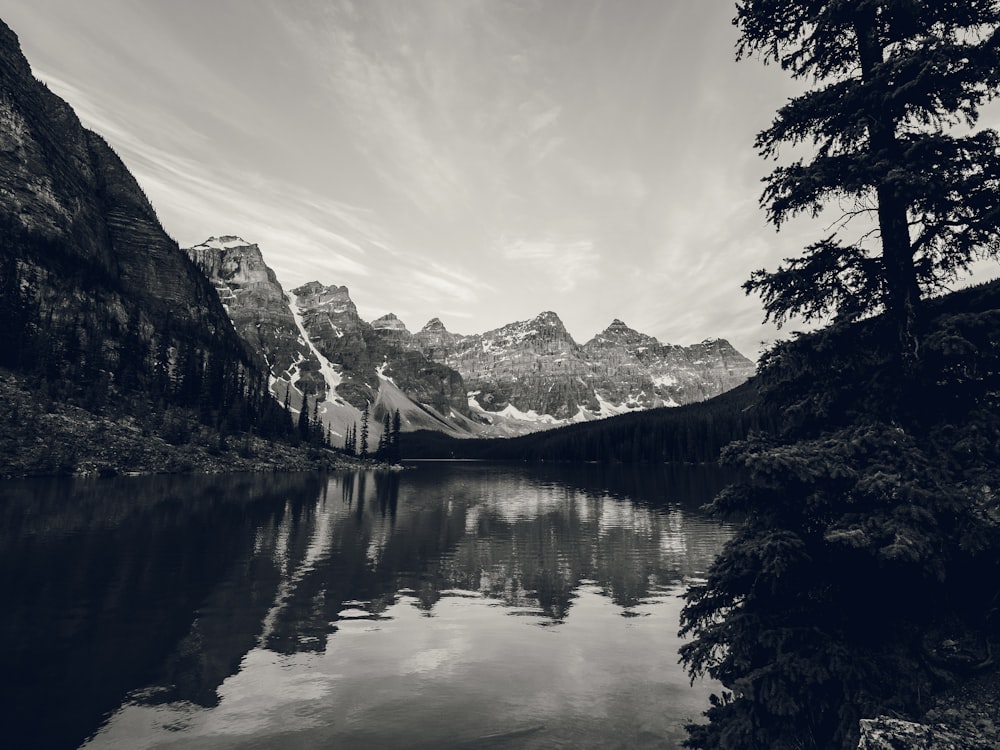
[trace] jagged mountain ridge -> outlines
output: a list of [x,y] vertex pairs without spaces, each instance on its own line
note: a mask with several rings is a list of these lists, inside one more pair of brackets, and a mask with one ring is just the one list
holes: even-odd
[[[687,347],[664,344],[617,321],[582,346],[573,340],[557,314],[549,310],[530,320],[515,322],[482,334],[465,335],[449,332],[437,317],[413,334],[393,312],[366,323],[361,317],[347,287],[308,282],[285,296],[256,246],[227,235],[187,250],[212,279],[230,311],[237,329],[268,358],[277,384],[290,383],[300,392],[327,398],[320,408],[338,432],[352,423],[366,403],[374,405],[373,419],[400,408],[404,429],[436,429],[455,435],[513,435],[576,421],[586,421],[629,411],[700,401],[740,384],[753,372],[754,365],[723,340],[711,340]],[[294,344],[284,355],[269,348],[277,339]],[[272,317],[281,312],[282,337],[272,333]],[[260,299],[285,310],[254,309]],[[335,415],[342,406],[351,413]],[[298,329],[293,328],[289,318],[297,319]]]
[[737,352],[726,340],[716,339],[689,346],[662,344],[652,336],[635,331],[616,318],[608,328],[583,345],[576,344],[556,314],[548,310],[530,321],[519,321],[480,335],[462,336],[448,332],[437,318],[412,337],[416,346],[431,358],[447,363],[462,374],[474,395],[470,399],[481,411],[549,415],[557,419],[578,421],[633,410],[684,404],[709,398],[737,386],[754,373],[755,365]]
[[314,281],[285,293],[272,270],[265,263],[259,247],[231,234],[212,238],[185,250],[215,287],[241,337],[269,363],[272,393],[280,400],[287,398],[293,411],[301,410],[303,402],[313,409],[319,399],[318,415],[336,437],[342,439],[347,429],[359,423],[364,405],[371,405],[371,437],[377,439],[385,413],[399,410],[406,430],[435,429],[456,435],[468,435],[473,426],[469,421],[462,378],[447,367],[429,361],[415,350],[399,348],[391,339],[378,335],[373,326],[361,319],[346,287],[326,286]]
[[492,420],[494,413],[529,421],[548,418],[557,421],[592,418],[587,415],[599,413],[600,408],[592,390],[585,381],[589,367],[581,347],[574,341],[555,312],[545,311],[532,320],[515,322],[481,334],[448,338],[442,325],[425,341],[424,329],[413,337],[411,344],[428,356],[449,365],[462,374],[469,389],[469,404],[484,420]]
[[[287,299],[256,246],[227,235],[187,250],[220,290],[239,332],[268,358],[275,379],[293,384],[299,392],[326,397],[325,414],[333,413],[338,402],[351,408],[350,420],[367,404],[375,404],[375,418],[398,407],[411,418],[404,420],[404,429],[432,428],[460,435],[518,434],[560,424],[595,419],[619,413],[702,400],[736,386],[752,374],[755,366],[723,340],[711,340],[688,347],[663,344],[617,320],[582,346],[573,339],[556,313],[551,311],[480,334],[465,335],[449,332],[437,317],[413,334],[393,312],[366,323],[360,316],[347,287],[310,282],[295,288]],[[285,345],[279,353],[273,345],[281,339]],[[344,418],[327,420],[345,426]],[[277,318],[284,333],[276,334]],[[298,331],[289,319],[297,319]]]
[[651,409],[659,399],[663,405],[682,405],[707,399],[732,389],[754,374],[756,366],[724,339],[707,339],[699,343],[686,346],[660,343],[657,339],[630,328],[618,318],[609,327],[586,343],[583,348],[596,367],[594,378],[608,394],[607,399],[615,402],[616,389],[629,388],[618,393],[626,400],[632,398]]

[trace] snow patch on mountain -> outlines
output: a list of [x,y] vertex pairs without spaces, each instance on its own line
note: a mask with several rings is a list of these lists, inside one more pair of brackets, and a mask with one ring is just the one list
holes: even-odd
[[238,236],[228,235],[217,237],[211,237],[207,240],[194,247],[205,247],[222,250],[246,247],[251,246],[251,243],[247,242]]
[[383,363],[376,368],[376,373],[380,380],[389,382],[396,386],[396,384],[392,377],[385,374],[385,370],[391,365],[386,359]]
[[663,388],[677,385],[679,381],[673,374],[661,374],[657,375],[652,375],[652,383],[658,388]]
[[300,334],[301,339],[317,359],[320,365],[320,371],[326,383],[328,391],[327,400],[342,404],[346,403],[337,393],[337,388],[342,382],[341,375],[334,366],[318,349],[311,340],[305,327],[297,297],[292,297],[289,301],[289,308]]
[[500,416],[524,422],[549,424],[553,426],[565,423],[564,420],[559,420],[548,414],[539,414],[534,410],[522,411],[518,409],[512,404],[508,404],[505,408],[495,413]]

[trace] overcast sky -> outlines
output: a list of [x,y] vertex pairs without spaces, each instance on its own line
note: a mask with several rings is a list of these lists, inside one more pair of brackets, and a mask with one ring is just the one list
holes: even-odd
[[394,311],[414,332],[436,315],[454,332],[475,333],[554,309],[581,344],[617,318],[663,342],[685,344],[722,336],[751,358],[774,336],[756,297],[746,297],[739,286],[755,268],[770,267],[824,234],[824,221],[800,221],[776,234],[757,205],[761,178],[772,168],[752,149],[753,137],[797,88],[778,68],[755,61],[734,62],[734,0],[85,0],[0,0],[0,16],[18,35],[35,74],[72,105],[85,125],[105,136],[137,177],[170,234],[185,248],[215,235],[234,234],[258,244],[286,290],[310,280],[347,286],[366,320]]

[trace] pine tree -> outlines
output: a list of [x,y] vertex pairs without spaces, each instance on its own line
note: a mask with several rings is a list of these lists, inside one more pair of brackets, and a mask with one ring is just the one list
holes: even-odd
[[[982,375],[996,366],[987,316],[971,313],[930,319],[924,297],[982,256],[995,257],[1000,247],[1000,140],[992,130],[973,131],[979,107],[995,95],[1000,78],[1000,3],[977,0],[961,3],[916,3],[903,0],[745,0],[737,5],[738,56],[761,55],[816,86],[785,105],[756,142],[763,155],[774,156],[782,143],[814,143],[816,156],[772,171],[761,200],[777,227],[799,212],[815,213],[832,200],[852,200],[832,233],[772,273],[756,271],[744,289],[761,292],[769,318],[780,324],[795,314],[811,320],[832,313],[845,322],[884,310],[885,315],[780,344],[762,358],[757,381],[766,413],[780,415],[767,429],[725,448],[723,457],[747,477],[716,497],[711,510],[721,517],[741,516],[746,521],[709,569],[705,582],[690,587],[682,614],[682,659],[692,676],[708,674],[727,688],[708,710],[709,723],[689,727],[689,748],[742,750],[856,748],[859,718],[882,712],[919,716],[936,674],[927,662],[923,636],[953,621],[971,629],[999,587],[965,584],[969,571],[1000,555],[997,524],[986,520],[978,488],[1000,482],[1000,421]],[[855,239],[848,236],[848,222],[867,220]]]
[[284,424],[280,432],[290,435],[297,429],[297,425],[292,415],[290,399],[291,387],[291,382],[288,381],[286,388],[283,404]]
[[379,450],[378,448],[379,457],[385,460],[389,459],[390,434],[391,430],[391,417],[387,410],[383,419],[382,430],[379,441]]
[[390,448],[390,459],[393,463],[397,463],[400,459],[400,441],[401,419],[400,411],[396,409],[393,415],[390,440],[389,444]]
[[319,407],[320,397],[317,393],[314,398],[314,402],[310,424],[310,434],[313,442],[319,445],[325,444],[325,432],[319,416]]
[[357,447],[357,423],[348,428],[345,437],[345,451],[351,455],[356,455]]
[[830,235],[808,246],[801,258],[790,258],[775,272],[755,271],[744,289],[761,293],[768,317],[779,323],[796,314],[807,320],[834,313],[847,320],[883,308],[896,323],[903,370],[915,363],[921,297],[955,278],[981,256],[995,257],[1000,249],[1000,139],[994,130],[967,131],[976,123],[980,106],[996,96],[1000,79],[1000,46],[997,42],[1000,6],[995,0],[970,0],[960,3],[917,3],[906,0],[860,0],[856,2],[788,0],[745,0],[737,4],[738,58],[757,55],[777,62],[794,77],[814,81],[814,87],[781,107],[772,125],[758,135],[756,145],[764,157],[775,157],[782,144],[813,143],[815,158],[777,167],[769,176],[761,200],[776,227],[798,213],[817,214],[827,203],[838,202],[842,212]]
[[362,459],[366,459],[368,456],[368,439],[369,417],[369,406],[367,401],[362,413],[361,422],[360,449],[359,455]]
[[310,436],[308,397],[303,393],[301,406],[297,422],[298,436],[304,441],[308,441]]

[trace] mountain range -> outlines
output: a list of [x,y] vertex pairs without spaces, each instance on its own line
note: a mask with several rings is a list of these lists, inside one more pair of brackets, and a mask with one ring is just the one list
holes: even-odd
[[340,435],[358,420],[366,404],[372,405],[374,423],[398,408],[404,430],[434,429],[456,436],[506,436],[643,409],[685,404],[710,398],[745,382],[756,366],[721,338],[689,346],[664,344],[616,319],[606,329],[582,345],[573,339],[556,313],[550,311],[479,334],[464,335],[448,331],[437,317],[413,334],[392,312],[369,322],[361,319],[347,287],[310,282],[285,293],[257,245],[231,235],[212,238],[185,251],[213,284],[242,338],[270,364],[272,391],[297,409],[310,399],[333,432]]
[[[311,282],[285,292],[257,246],[233,235],[217,237],[183,251],[167,234],[138,183],[104,139],[83,127],[71,107],[35,79],[13,32],[0,21],[0,315],[0,365],[27,376],[49,398],[118,413],[161,415],[144,428],[176,434],[171,409],[181,409],[221,435],[248,430],[263,437],[288,434],[290,422],[280,406],[317,415],[338,442],[370,406],[373,443],[386,414],[400,412],[403,431],[434,430],[458,437],[507,436],[659,406],[683,404],[708,398],[745,381],[755,366],[721,338],[686,347],[663,344],[617,320],[585,344],[576,343],[554,311],[470,336],[451,332],[435,317],[414,334],[391,312],[373,321],[362,320],[346,287]],[[188,440],[191,426],[168,440]]]

